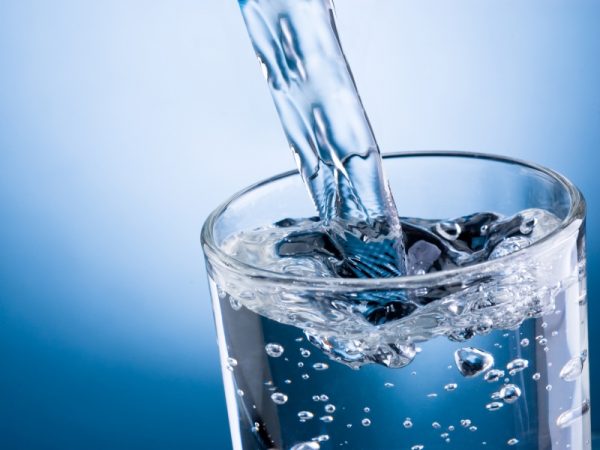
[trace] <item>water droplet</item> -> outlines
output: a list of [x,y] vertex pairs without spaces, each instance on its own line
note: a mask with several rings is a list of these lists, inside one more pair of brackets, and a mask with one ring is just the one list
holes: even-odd
[[504,405],[503,403],[499,402],[495,401],[497,402],[492,402],[487,404],[486,407],[487,410],[491,411],[495,411],[503,407]]
[[457,350],[455,353],[454,357],[456,365],[461,374],[466,377],[473,377],[478,375],[492,367],[494,363],[494,359],[492,355],[482,350],[472,347],[468,347]]
[[510,375],[515,375],[515,374],[524,370],[528,367],[529,363],[528,360],[520,358],[516,358],[507,364],[507,371],[508,369]]
[[406,418],[403,423],[404,428],[408,429],[412,428],[413,424],[412,420],[410,418]]
[[528,346],[530,342],[529,339],[525,338],[520,341],[520,345],[523,347],[527,347]]
[[560,372],[560,378],[568,382],[575,381],[581,374],[583,370],[585,362],[587,358],[587,351],[583,351],[581,354],[574,357],[569,360],[563,367]]
[[231,371],[235,370],[234,369],[238,364],[237,360],[235,358],[229,357],[227,359],[227,364],[226,366],[227,370]]
[[333,421],[334,420],[333,416],[329,415],[327,415],[321,417],[320,420],[326,423],[329,423]]
[[500,398],[506,403],[512,403],[516,402],[521,395],[521,389],[513,384],[509,384],[502,387],[499,393]]
[[327,404],[326,406],[325,404],[324,410],[328,413],[334,413],[336,409],[335,405],[331,404]]
[[588,413],[590,409],[589,401],[586,398],[581,405],[575,408],[569,410],[563,413],[557,418],[556,423],[559,428],[565,428],[569,426],[582,416]]
[[437,422],[433,422],[432,425],[433,428],[435,429],[439,429],[441,428],[441,424]]
[[503,377],[504,377],[505,373],[503,370],[497,369],[492,369],[485,373],[484,377],[485,381],[492,383],[492,382],[496,382]]
[[540,373],[536,373],[534,374],[533,374],[532,378],[535,382],[536,381],[540,380],[541,376],[541,374]]
[[390,388],[394,387],[394,384],[389,382],[385,382],[387,383],[384,383],[384,387],[389,388]]
[[272,401],[277,404],[281,405],[285,404],[288,400],[288,396],[285,394],[278,392],[274,392],[271,396]]
[[309,441],[311,442],[303,442],[295,445],[290,448],[290,450],[320,450],[321,447],[319,443],[314,441]]
[[519,443],[519,440],[515,438],[512,438],[508,440],[507,443],[509,446],[513,446]]
[[300,351],[301,356],[305,358],[308,358],[311,354],[311,352],[309,350],[301,348]]
[[448,383],[450,384],[446,384],[444,387],[445,390],[450,392],[456,390],[458,386],[456,383]]
[[268,343],[265,347],[266,352],[268,356],[276,358],[281,356],[284,352],[284,347],[279,344],[275,343]]
[[310,376],[309,375],[305,373],[306,374],[302,374],[301,377],[304,380],[306,380],[310,378]]
[[314,414],[312,412],[308,411],[299,411],[297,415],[301,422],[306,422],[304,421],[310,420],[314,418]]
[[468,419],[462,419],[460,422],[461,426],[465,427],[466,428],[470,426],[472,422]]
[[329,365],[325,363],[319,362],[312,365],[313,369],[319,371],[327,370],[329,367]]
[[371,420],[368,418],[364,418],[363,420],[362,418],[361,424],[365,427],[367,427],[371,425]]

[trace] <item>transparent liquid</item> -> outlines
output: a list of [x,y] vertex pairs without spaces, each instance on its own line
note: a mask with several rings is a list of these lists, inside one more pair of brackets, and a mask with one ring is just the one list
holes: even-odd
[[[402,234],[395,205],[382,168],[380,152],[341,46],[336,27],[332,0],[240,0],[240,5],[253,46],[268,84],[290,147],[295,157],[301,174],[322,221],[329,226],[329,233],[347,257],[348,274],[357,277],[372,277],[364,269],[363,255],[374,255],[387,262],[375,276],[382,277],[406,273]],[[360,227],[347,227],[349,223],[360,224]]]
[[[425,289],[395,291],[341,295],[256,286],[216,267],[209,268],[234,446],[246,449],[426,449],[509,448],[532,449],[590,449],[589,386],[587,367],[586,302],[581,240],[576,238],[555,246],[547,256],[514,258],[509,265],[499,264],[472,279],[464,279],[456,289]],[[277,250],[284,234],[305,235],[319,225],[313,221],[287,221],[284,225],[253,230],[232,237],[225,247],[239,259],[271,270],[308,277],[320,274],[331,276],[327,259],[318,253],[282,257]],[[485,228],[505,232],[491,245],[473,239],[475,234],[458,234],[478,248],[489,248],[478,256],[491,261],[518,249],[514,242],[535,241],[557,226],[553,216],[536,211],[538,219],[531,228],[529,220],[521,220],[518,228],[502,226],[531,216],[530,210],[511,218],[497,218]],[[418,223],[429,225],[419,233],[407,232],[407,249],[436,231],[436,221],[403,220],[408,231]],[[427,271],[443,270],[448,264],[482,262],[454,255],[454,263],[440,255]],[[461,247],[460,240],[450,235],[443,245]],[[404,311],[400,304],[415,306]]]

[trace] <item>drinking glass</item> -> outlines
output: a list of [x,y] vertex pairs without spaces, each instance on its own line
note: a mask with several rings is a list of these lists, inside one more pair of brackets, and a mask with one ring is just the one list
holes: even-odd
[[[384,156],[384,167],[403,216],[427,219],[448,219],[486,211],[508,216],[533,208],[544,209],[558,218],[557,226],[539,231],[539,239],[527,247],[481,263],[438,272],[384,279],[347,279],[277,273],[242,260],[229,252],[228,240],[238,233],[270,225],[283,219],[315,216],[315,210],[297,171],[285,173],[249,187],[226,201],[209,216],[202,230],[202,245],[206,257],[233,447],[237,449],[486,449],[591,449],[587,339],[585,247],[585,204],[581,194],[569,181],[554,171],[529,163],[496,156],[458,152],[409,152]],[[411,308],[383,323],[367,322],[360,313],[376,297],[383,308]],[[347,363],[368,347],[375,358],[360,367]],[[476,374],[461,370],[461,354],[466,368],[478,366],[477,352],[486,356],[486,369]],[[352,350],[342,358],[332,350],[338,339]],[[409,340],[414,344],[403,352],[396,351]]]

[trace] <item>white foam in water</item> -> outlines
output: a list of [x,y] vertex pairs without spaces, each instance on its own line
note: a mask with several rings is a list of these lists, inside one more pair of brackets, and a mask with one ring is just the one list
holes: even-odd
[[[256,295],[251,279],[231,279],[230,273],[217,283],[231,296],[250,310],[282,323],[293,325],[303,330],[308,340],[332,359],[356,368],[364,364],[375,363],[391,367],[401,367],[409,364],[416,355],[416,344],[440,336],[461,341],[479,334],[486,334],[495,329],[514,329],[527,318],[540,316],[552,311],[558,290],[553,288],[557,280],[544,281],[546,274],[541,262],[522,257],[506,267],[500,264],[487,269],[488,278],[477,272],[475,280],[461,279],[459,287],[438,292],[418,292],[399,294],[393,291],[342,298],[315,298],[310,292],[306,295],[276,289],[271,292],[261,287],[261,295]],[[321,222],[312,220],[287,220],[284,225],[276,225],[243,232],[230,237],[223,245],[223,250],[244,262],[273,272],[311,278],[336,277],[335,265],[340,261],[327,252]],[[444,241],[436,232],[438,222],[403,218],[404,227],[417,243],[427,238],[437,243],[438,260],[426,262],[429,272],[487,261],[505,239],[517,236],[524,230],[528,233],[530,244],[544,235],[536,231],[537,225],[548,232],[558,220],[549,213],[537,210],[529,210],[508,218],[482,213],[453,220],[466,230],[485,219],[487,238],[474,249],[465,249],[466,243],[477,237],[465,232],[451,241]],[[474,376],[489,370],[493,364],[493,357],[486,352],[466,348],[456,354],[458,368],[465,377]],[[508,364],[507,370],[513,375],[526,368],[529,361],[517,358]],[[523,227],[523,223],[532,216],[536,219],[533,228]],[[576,274],[572,280],[561,280],[563,284],[577,282]],[[409,240],[407,245],[410,250],[415,244]],[[301,348],[308,357],[311,352]],[[318,363],[317,370],[326,367]]]

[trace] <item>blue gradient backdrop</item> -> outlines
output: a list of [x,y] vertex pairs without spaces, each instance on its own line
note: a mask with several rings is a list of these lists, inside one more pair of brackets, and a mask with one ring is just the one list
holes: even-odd
[[[270,99],[248,42],[236,1],[146,0],[0,0],[0,447],[10,449],[225,449],[230,447],[213,325],[199,240],[202,221],[220,201],[251,182],[293,167]],[[600,317],[600,208],[600,2],[594,0],[460,1],[337,0],[340,28],[356,78],[383,150],[454,148],[500,153],[539,162],[561,171],[579,185],[589,200],[589,283],[591,323]],[[591,362],[594,396],[600,381],[600,327],[591,327]],[[594,428],[600,432],[600,412],[593,415]]]

